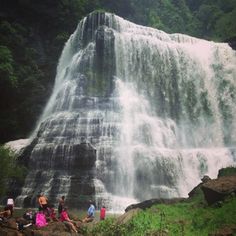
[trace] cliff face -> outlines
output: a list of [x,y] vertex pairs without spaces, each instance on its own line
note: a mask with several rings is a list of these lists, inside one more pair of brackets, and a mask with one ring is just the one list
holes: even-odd
[[[180,34],[168,34],[162,31],[134,24],[110,13],[93,12],[79,22],[77,29],[70,37],[64,48],[58,64],[54,89],[33,136],[33,142],[27,158],[30,171],[18,200],[19,204],[34,204],[38,192],[44,192],[53,202],[61,195],[66,195],[69,204],[78,207],[84,205],[90,197],[95,199],[100,206],[104,201],[109,208],[121,209],[129,202],[140,201],[154,197],[169,198],[185,196],[201,175],[209,173],[214,176],[220,167],[235,163],[235,156],[227,146],[233,146],[235,142],[235,103],[233,96],[225,96],[225,90],[232,94],[236,90],[235,83],[232,78],[235,72],[235,54],[227,44],[216,43]],[[202,55],[200,48],[205,51]]]
[[115,68],[114,50],[114,36],[107,28],[108,22],[106,22],[105,13],[93,13],[87,17],[80,23],[76,32],[72,35],[65,48],[58,66],[57,76],[53,94],[46,108],[32,142],[25,150],[21,158],[30,170],[23,187],[21,195],[17,198],[17,202],[25,207],[35,205],[38,193],[43,192],[47,195],[51,202],[56,202],[61,195],[66,195],[68,205],[79,208],[87,206],[86,202],[90,199],[94,199],[95,193],[94,181],[96,174],[95,163],[97,155],[97,145],[101,136],[104,131],[101,125],[103,121],[102,116],[111,104],[110,97],[113,90],[113,76]]
[[236,175],[232,176],[226,176],[220,177],[217,179],[207,181],[207,183],[204,183],[201,187],[204,194],[206,200],[209,205],[211,205],[220,201],[225,201],[223,200],[230,196],[235,196],[236,192]]

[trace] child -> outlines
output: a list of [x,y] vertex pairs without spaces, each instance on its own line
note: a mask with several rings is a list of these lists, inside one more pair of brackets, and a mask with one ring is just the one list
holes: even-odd
[[103,207],[100,209],[100,220],[104,220],[105,218],[106,210],[105,206],[101,206]]

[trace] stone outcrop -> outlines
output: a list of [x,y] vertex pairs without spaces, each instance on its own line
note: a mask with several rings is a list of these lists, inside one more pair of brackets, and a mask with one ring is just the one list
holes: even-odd
[[128,222],[130,220],[137,214],[142,210],[138,208],[134,209],[132,209],[128,211],[127,210],[125,214],[123,214],[117,218],[116,223],[119,224],[124,224]]
[[221,177],[217,179],[207,181],[206,183],[202,184],[201,188],[204,194],[206,200],[209,205],[211,205],[219,201],[223,201],[227,196],[236,194],[236,176],[224,176],[226,177]]
[[64,223],[60,222],[53,222],[49,223],[46,227],[38,228],[37,227],[33,225],[26,228],[22,230],[18,230],[16,220],[12,218],[13,219],[8,220],[6,223],[0,222],[0,235],[3,236],[33,236],[31,235],[38,236],[64,236],[83,235],[81,234],[71,233],[70,230]]
[[200,193],[198,192],[202,192],[201,188],[204,183],[206,183],[212,179],[208,176],[206,175],[205,174],[201,180],[202,182],[192,189],[188,194],[190,198],[194,197]]
[[174,204],[178,202],[182,202],[187,199],[183,198],[173,198],[171,199],[152,199],[148,200],[135,204],[133,204],[129,206],[125,209],[125,212],[127,212],[131,210],[136,209],[138,208],[143,210],[147,208],[149,208],[156,204]]

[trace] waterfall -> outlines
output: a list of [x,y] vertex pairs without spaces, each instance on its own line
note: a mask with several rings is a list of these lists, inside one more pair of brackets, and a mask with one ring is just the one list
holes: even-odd
[[216,178],[219,169],[236,163],[235,147],[236,143],[236,53],[227,44],[211,42],[180,34],[167,34],[162,31],[134,24],[112,14],[95,12],[90,14],[82,20],[66,44],[60,58],[53,92],[33,134],[29,162],[29,172],[20,196],[16,199],[20,205],[34,204],[37,192],[44,192],[54,203],[60,195],[66,195],[67,202],[74,207],[87,207],[88,199],[94,199],[98,207],[104,203],[109,210],[123,210],[128,204],[152,198],[186,197],[189,191],[199,183],[204,174]]

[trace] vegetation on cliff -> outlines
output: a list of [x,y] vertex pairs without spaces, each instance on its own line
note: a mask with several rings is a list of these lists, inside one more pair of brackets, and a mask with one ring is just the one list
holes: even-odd
[[7,189],[9,186],[9,182],[14,180],[15,178],[18,181],[24,180],[24,176],[26,172],[24,167],[18,164],[17,158],[15,154],[9,149],[5,147],[1,146],[0,147],[0,193],[0,197],[5,196],[3,195],[7,194]]

